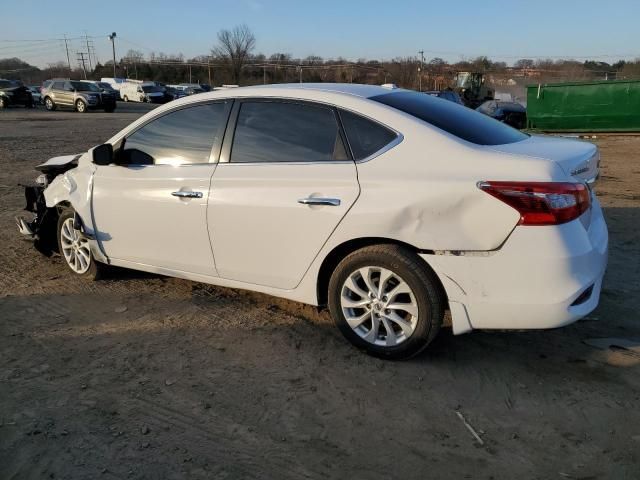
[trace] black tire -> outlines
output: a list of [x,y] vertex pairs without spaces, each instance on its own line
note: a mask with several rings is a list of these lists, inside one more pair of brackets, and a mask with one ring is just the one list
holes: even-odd
[[79,113],[85,113],[88,111],[88,107],[86,103],[82,100],[77,100],[75,103],[75,110]]
[[95,260],[92,254],[91,256],[90,254],[89,267],[85,272],[81,273],[74,271],[67,261],[62,249],[62,229],[64,222],[71,218],[72,220],[76,212],[71,208],[65,208],[60,214],[58,219],[56,233],[58,251],[68,269],[76,275],[89,280],[97,280],[101,278],[106,270],[107,266]]
[[51,111],[55,111],[57,107],[56,105],[50,97],[46,97],[44,101],[45,106],[46,110]]
[[[350,254],[339,263],[331,277],[328,289],[328,302],[331,315],[336,325],[346,338],[355,346],[376,357],[388,359],[406,359],[416,355],[425,349],[439,332],[443,319],[446,300],[440,284],[434,272],[413,252],[405,247],[389,244],[382,244],[363,248]],[[351,274],[357,270],[366,266],[373,267],[380,267],[390,270],[404,280],[413,293],[418,307],[417,321],[412,334],[403,341],[393,346],[376,345],[364,339],[349,326],[341,307],[341,296],[343,286]]]
[[0,109],[4,109],[8,107],[8,101],[4,96],[0,96]]

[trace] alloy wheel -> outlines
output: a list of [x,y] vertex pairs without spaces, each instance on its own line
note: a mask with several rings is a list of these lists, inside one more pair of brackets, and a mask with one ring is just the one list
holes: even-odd
[[340,297],[341,308],[346,321],[353,331],[363,339],[371,344],[390,347],[400,344],[408,339],[415,331],[418,319],[418,306],[415,295],[406,281],[389,269],[373,266],[365,266],[349,274],[342,287]]
[[89,244],[87,240],[81,236],[79,232],[74,227],[74,220],[72,216],[63,222],[60,232],[60,243],[63,255],[68,265],[75,273],[82,274],[88,271],[91,263],[91,254]]

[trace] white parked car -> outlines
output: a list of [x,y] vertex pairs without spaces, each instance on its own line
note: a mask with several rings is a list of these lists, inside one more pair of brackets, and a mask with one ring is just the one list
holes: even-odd
[[455,335],[478,329],[537,329],[564,326],[590,313],[598,303],[607,257],[608,234],[602,211],[591,187],[598,175],[599,153],[594,145],[580,141],[528,135],[452,102],[407,90],[352,84],[299,84],[228,89],[180,99],[146,114],[105,143],[79,155],[54,158],[40,166],[39,186],[26,191],[38,216],[33,221],[17,220],[22,233],[35,236],[40,250],[58,249],[73,273],[94,278],[109,264],[229,287],[253,290],[328,308],[341,332],[356,346],[385,358],[404,358],[422,351],[437,334],[449,309]]

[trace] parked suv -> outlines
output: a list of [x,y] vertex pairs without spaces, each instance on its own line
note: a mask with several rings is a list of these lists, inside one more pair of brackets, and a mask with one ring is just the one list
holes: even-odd
[[116,105],[116,98],[114,94],[100,92],[100,89],[93,84],[79,81],[58,79],[55,79],[50,85],[42,88],[42,95],[46,109],[51,111],[55,110],[59,107],[70,107],[74,109],[78,112],[83,113],[90,109],[102,109],[106,112],[114,112]]
[[23,85],[20,81],[0,79],[0,109],[3,109],[11,105],[21,105],[27,108],[33,108],[33,98],[29,89]]
[[120,100],[120,95],[118,90],[114,89],[112,85],[106,82],[99,81],[85,80],[81,81],[85,83],[90,83],[94,85],[103,93],[110,94],[114,96],[116,100]]

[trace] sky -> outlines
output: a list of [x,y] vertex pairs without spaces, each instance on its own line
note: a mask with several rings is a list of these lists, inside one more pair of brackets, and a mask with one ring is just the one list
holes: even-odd
[[382,2],[354,0],[306,2],[302,1],[236,0],[221,1],[161,0],[150,1],[92,0],[56,2],[25,0],[0,0],[2,23],[0,30],[0,58],[17,57],[41,67],[66,59],[63,37],[68,36],[71,59],[75,64],[76,51],[87,50],[81,36],[88,35],[93,42],[99,60],[103,62],[111,58],[111,45],[107,34],[116,31],[116,53],[118,58],[131,48],[144,52],[182,53],[186,58],[209,53],[219,30],[245,23],[254,32],[257,41],[254,53],[289,53],[296,57],[318,55],[327,58],[343,57],[353,61],[359,58],[386,60],[400,56],[417,56],[419,50],[424,50],[426,59],[440,57],[451,62],[483,55],[510,64],[520,58],[590,58],[609,62],[640,57],[640,1],[636,0],[563,0],[526,2],[522,0],[485,0],[444,2],[395,0]]

